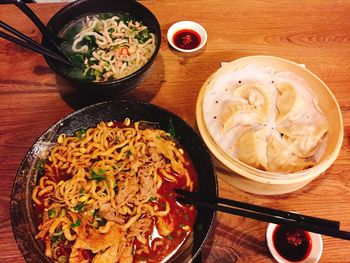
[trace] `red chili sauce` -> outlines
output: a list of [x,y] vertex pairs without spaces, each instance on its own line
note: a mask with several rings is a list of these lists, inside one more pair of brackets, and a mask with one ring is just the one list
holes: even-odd
[[[183,229],[184,226],[189,226],[192,232],[197,213],[196,209],[193,206],[179,203],[176,199],[177,195],[173,189],[178,188],[183,188],[186,184],[186,178],[177,176],[173,172],[172,176],[176,177],[178,183],[170,182],[163,178],[163,182],[158,192],[165,199],[158,200],[158,205],[161,211],[165,209],[165,200],[170,204],[170,212],[167,216],[163,217],[167,223],[174,223],[174,230],[168,237],[161,237],[157,235],[153,235],[150,233],[148,245],[151,253],[147,254],[143,253],[139,254],[136,253],[134,257],[134,262],[146,261],[149,262],[159,262],[165,259],[175,251],[186,239],[189,233],[189,232]],[[185,157],[188,163],[186,167],[189,173],[191,179],[194,183],[194,187],[193,191],[196,191],[197,187],[197,178],[194,168],[187,155],[185,153]],[[136,247],[136,252],[138,250],[139,241],[135,240],[134,244]],[[162,241],[162,245],[155,246],[160,241]],[[153,231],[156,227],[153,224]]]
[[[154,200],[155,204],[157,204],[160,210],[165,210],[165,203],[168,202],[170,206],[170,213],[164,217],[165,222],[174,224],[174,231],[165,237],[158,234],[155,219],[152,225],[151,230],[147,233],[149,253],[143,252],[138,252],[142,244],[136,239],[135,240],[133,246],[133,262],[159,262],[171,256],[186,239],[189,234],[193,229],[194,223],[197,215],[197,211],[194,206],[179,203],[176,199],[177,195],[173,189],[177,188],[189,190],[186,186],[186,176],[181,177],[173,173],[171,175],[177,178],[177,182],[171,182],[161,175],[163,180],[162,184],[158,192],[163,198],[159,200]],[[57,256],[64,256],[67,260],[71,252],[71,248],[74,243],[63,238],[58,240],[57,241]],[[197,175],[192,162],[185,151],[184,156],[186,161],[185,166],[193,183],[193,191],[197,191],[198,187]],[[48,174],[46,170],[44,175],[57,182],[69,179],[66,172],[53,169],[53,174]],[[39,226],[43,221],[42,217],[44,212],[44,206],[34,204],[34,211],[36,222]],[[89,250],[82,250],[82,254],[85,260],[91,261],[95,255]],[[123,122],[115,122],[113,127],[124,127]],[[47,238],[46,236],[42,240],[43,242]],[[188,225],[190,229],[186,229]],[[181,148],[178,144],[177,146]]]
[[197,48],[200,44],[201,42],[201,38],[199,34],[193,30],[189,29],[185,29],[178,31],[174,34],[173,39],[173,43],[179,48],[188,50]]
[[288,260],[294,262],[298,262],[306,259],[309,255],[311,251],[312,245],[311,238],[308,232],[298,229],[290,227],[284,226],[277,226],[273,233],[273,244],[279,255]]

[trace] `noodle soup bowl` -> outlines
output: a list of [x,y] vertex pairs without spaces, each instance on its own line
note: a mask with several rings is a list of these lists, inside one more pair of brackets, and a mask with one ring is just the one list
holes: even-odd
[[[78,130],[94,127],[102,121],[124,122],[125,118],[129,118],[133,121],[144,121],[157,125],[157,129],[168,131],[170,122],[175,135],[175,139],[187,154],[192,163],[192,169],[197,173],[197,192],[212,199],[218,195],[217,181],[210,155],[204,143],[191,127],[175,114],[151,104],[133,101],[117,100],[97,104],[87,107],[75,112],[60,120],[46,131],[33,145],[28,152],[19,168],[13,185],[11,201],[11,219],[13,231],[19,248],[27,262],[52,262],[51,258],[45,257],[45,246],[41,240],[35,239],[35,235],[38,233],[37,210],[32,199],[32,191],[43,175],[40,164],[52,147],[62,133],[72,137]],[[212,228],[215,217],[215,211],[197,207],[197,213],[192,230],[187,237],[176,249],[172,250],[162,262],[191,262],[199,255],[200,251]]]
[[[56,61],[48,57],[44,57],[53,71],[63,78],[71,82],[73,87],[82,92],[92,95],[119,95],[127,92],[137,87],[145,76],[154,62],[159,50],[161,42],[161,29],[158,21],[151,11],[141,4],[136,1],[128,0],[120,1],[108,0],[104,0],[103,4],[98,0],[79,0],[69,4],[57,12],[49,21],[47,25],[54,33],[61,36],[64,31],[67,27],[77,21],[86,17],[101,14],[129,14],[132,19],[140,22],[148,28],[150,32],[155,35],[155,50],[147,62],[136,71],[122,78],[103,81],[94,81],[83,78],[83,69],[77,70]],[[43,41],[45,45],[50,45],[44,39]]]

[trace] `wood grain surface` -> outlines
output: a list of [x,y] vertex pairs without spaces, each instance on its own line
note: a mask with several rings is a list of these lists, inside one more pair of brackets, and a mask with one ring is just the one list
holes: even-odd
[[[298,211],[302,213],[341,221],[341,228],[350,232],[350,164],[348,159],[350,148],[349,142],[350,130],[350,1],[292,0],[275,1],[195,0],[149,0],[141,2],[153,11],[160,23],[163,35],[161,49],[151,72],[137,89],[122,97],[153,103],[174,112],[195,128],[195,103],[198,92],[205,79],[220,66],[220,62],[233,60],[240,57],[259,54],[278,56],[304,64],[328,85],[337,98],[343,114],[345,135],[340,155],[333,165],[322,175],[301,190],[288,194],[276,196],[257,196],[240,191],[227,184],[219,178],[219,188],[221,196],[279,209]],[[54,123],[71,112],[96,101],[70,89],[71,85],[54,74],[41,56],[1,39],[0,44],[0,233],[0,262],[24,262],[23,257],[18,249],[12,233],[9,206],[12,184],[18,168],[26,152],[41,134]],[[212,236],[205,244],[202,257],[203,262],[274,262],[265,243],[266,223],[219,213]],[[171,24],[179,20],[193,20],[199,22],[207,29],[208,39],[206,47],[196,55],[186,55],[175,52],[167,44],[166,33]],[[0,5],[0,19],[6,22],[35,39],[40,40],[40,34],[31,22],[16,8],[10,5]],[[324,248],[321,262],[350,262],[350,242],[323,236]],[[32,4],[31,6],[45,22],[65,4]]]

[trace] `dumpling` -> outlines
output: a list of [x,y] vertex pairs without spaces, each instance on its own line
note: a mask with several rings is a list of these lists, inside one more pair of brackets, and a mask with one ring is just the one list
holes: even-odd
[[315,154],[320,144],[322,138],[328,130],[328,124],[325,122],[317,124],[305,123],[294,123],[288,126],[280,127],[277,128],[279,132],[283,135],[282,141],[289,146],[291,151],[296,155],[301,158],[308,158]]
[[267,151],[267,156],[268,160],[267,171],[278,172],[285,172],[287,173],[299,171],[313,166],[316,163],[306,161],[300,158],[293,154],[288,145],[284,144],[276,135],[272,135],[268,138]]
[[293,121],[298,119],[304,115],[308,112],[309,105],[302,97],[298,95],[294,87],[290,83],[282,82],[277,84],[276,107],[278,112],[276,118],[276,122],[281,122],[287,119]]
[[229,103],[224,107],[222,117],[221,116],[222,132],[225,133],[230,129],[238,125],[250,125],[263,124],[265,121],[265,116],[260,112],[251,109],[251,108],[248,104],[238,100],[239,101],[233,101]]
[[235,99],[224,106],[222,117],[222,129],[223,133],[234,127],[238,125],[262,125],[266,123],[268,118],[270,103],[270,99],[265,90],[260,86],[256,84],[248,84],[246,85],[242,85],[236,88],[233,92]]
[[283,136],[282,141],[287,145],[292,152],[292,153],[301,158],[308,158],[314,155],[317,150],[320,146],[321,138],[317,136],[301,136],[295,137]]
[[270,102],[270,98],[267,93],[263,87],[257,84],[246,84],[238,87],[233,91],[233,95],[241,97],[247,100],[252,109],[259,111],[260,111],[265,115],[267,120],[267,118],[269,113]]
[[249,165],[259,169],[266,169],[267,165],[267,157],[266,150],[267,144],[266,140],[267,136],[267,132],[265,128],[257,131],[251,130],[245,133],[238,139],[237,143],[237,147],[238,151],[237,156],[239,160]]
[[286,135],[289,137],[318,137],[320,138],[327,132],[328,128],[328,124],[327,122],[317,123],[300,123],[294,122],[289,125],[279,126],[278,125],[277,129],[281,134]]

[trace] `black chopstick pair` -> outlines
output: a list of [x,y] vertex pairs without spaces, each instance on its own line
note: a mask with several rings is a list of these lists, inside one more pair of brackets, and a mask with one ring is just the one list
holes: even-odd
[[175,192],[181,195],[176,199],[181,202],[218,211],[224,212],[249,218],[261,221],[275,223],[275,224],[284,225],[306,230],[308,231],[346,240],[350,240],[350,232],[339,230],[340,222],[321,218],[308,216],[296,213],[273,209],[228,199],[218,197],[216,198],[210,198],[201,196],[197,193],[193,192],[189,192],[181,189],[175,189]]
[[73,67],[77,67],[69,61],[62,52],[59,46],[64,40],[56,35],[43,24],[39,18],[35,14],[23,1],[19,0],[8,0],[7,3],[14,4],[26,15],[30,18],[32,22],[36,25],[42,34],[44,38],[48,40],[56,51],[55,52],[43,46],[39,43],[33,40],[27,36],[8,25],[2,21],[0,21],[0,27],[8,31],[18,37],[17,38],[7,33],[0,31],[0,37],[38,53],[49,57],[64,64]]
[[22,46],[33,51],[38,53],[52,58],[66,65],[73,67],[76,67],[66,59],[47,48],[38,43],[22,33],[18,31],[2,21],[0,21],[0,27],[10,32],[16,36],[19,38],[17,38],[9,34],[2,31],[0,31],[0,37],[1,37],[9,41]]

